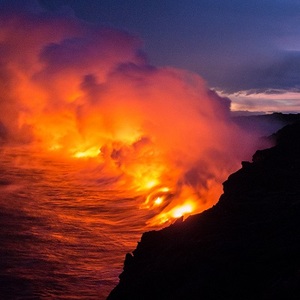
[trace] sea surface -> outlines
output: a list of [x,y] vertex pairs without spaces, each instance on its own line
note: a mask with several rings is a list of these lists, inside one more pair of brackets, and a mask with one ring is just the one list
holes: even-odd
[[147,228],[145,224],[150,217],[147,211],[139,209],[140,197],[129,197],[125,192],[112,189],[108,178],[101,178],[101,169],[96,172],[93,168],[69,161],[47,159],[36,153],[28,153],[27,149],[13,148],[0,149],[0,299],[105,299],[114,286],[118,283],[118,276],[122,270],[125,254],[134,250],[142,234]]

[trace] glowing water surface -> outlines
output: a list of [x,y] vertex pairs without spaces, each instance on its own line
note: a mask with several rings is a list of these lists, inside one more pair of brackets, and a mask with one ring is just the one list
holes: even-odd
[[109,189],[110,185],[105,179],[97,178],[91,181],[88,172],[80,171],[82,166],[65,162],[46,160],[36,155],[29,155],[24,151],[1,150],[0,171],[0,254],[1,258],[0,273],[0,299],[105,299],[109,292],[118,282],[118,276],[122,270],[122,266],[125,254],[133,250],[142,233],[146,229],[145,222],[149,217],[149,211],[137,209],[139,199],[127,197],[120,191]]

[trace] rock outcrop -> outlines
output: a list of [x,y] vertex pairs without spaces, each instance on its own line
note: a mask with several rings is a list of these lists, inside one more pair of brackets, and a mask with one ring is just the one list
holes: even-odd
[[189,217],[183,222],[179,220],[165,229],[145,233],[133,254],[127,254],[119,283],[109,296],[108,300],[123,299],[138,300],[155,299],[240,299],[300,299],[300,123],[287,126],[273,135],[278,144],[272,148],[256,152],[252,162],[244,162],[242,168],[230,176],[224,184],[224,193],[216,205],[203,213]]

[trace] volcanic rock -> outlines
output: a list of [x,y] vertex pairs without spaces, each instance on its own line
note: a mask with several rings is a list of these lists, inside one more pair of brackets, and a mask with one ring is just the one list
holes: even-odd
[[216,205],[203,213],[189,217],[183,222],[179,221],[164,229],[144,233],[139,244],[132,254],[127,254],[119,283],[108,297],[109,300],[122,299],[139,300],[156,299],[237,299],[241,300],[254,299],[300,299],[300,122],[283,128],[273,136],[276,140],[276,146],[255,153],[252,162],[244,162],[242,168],[230,176],[224,184],[224,193]]

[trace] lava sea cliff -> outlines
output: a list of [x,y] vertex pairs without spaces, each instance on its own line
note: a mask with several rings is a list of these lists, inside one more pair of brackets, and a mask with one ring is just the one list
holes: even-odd
[[152,299],[240,299],[300,299],[300,123],[284,127],[272,136],[276,141],[276,146],[255,153],[251,162],[243,162],[240,170],[230,176],[224,184],[224,192],[219,201],[214,207],[200,214],[188,217],[184,222],[179,220],[165,229],[144,233],[139,244],[132,254],[127,254],[119,283],[108,297],[109,300],[120,299],[141,300]]

